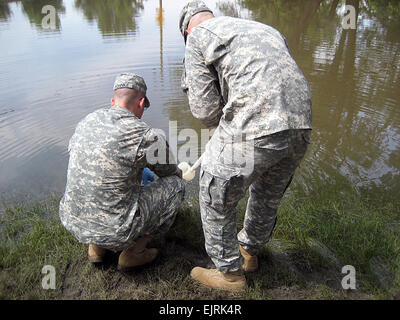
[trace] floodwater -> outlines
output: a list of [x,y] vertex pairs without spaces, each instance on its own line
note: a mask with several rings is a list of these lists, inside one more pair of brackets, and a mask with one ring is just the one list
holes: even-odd
[[[184,145],[185,129],[195,130],[199,136],[198,146],[205,142],[200,140],[202,125],[191,116],[185,96],[180,88],[184,43],[177,26],[179,13],[186,0],[163,1],[159,0],[34,0],[28,1],[0,1],[0,199],[43,198],[52,192],[60,194],[64,191],[68,160],[67,145],[77,123],[87,114],[109,104],[115,75],[125,71],[137,72],[146,79],[151,106],[143,118],[150,126],[163,129],[167,135]],[[263,0],[233,0],[229,1],[205,1],[218,15],[230,15],[259,21],[273,26],[284,34],[294,57],[308,80],[312,91],[314,128],[310,147],[301,168],[297,172],[297,187],[311,188],[319,183],[338,183],[349,180],[354,186],[382,185],[392,192],[399,192],[400,147],[400,9],[398,1],[381,1]],[[345,4],[352,4],[356,10],[356,29],[343,29],[342,22],[346,14]],[[44,29],[42,7],[51,5],[57,10],[54,28]]]

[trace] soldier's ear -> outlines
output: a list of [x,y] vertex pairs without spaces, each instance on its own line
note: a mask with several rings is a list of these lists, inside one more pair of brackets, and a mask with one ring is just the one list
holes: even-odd
[[141,99],[140,97],[139,103],[140,109],[144,109],[145,105],[145,99],[143,96]]
[[111,99],[111,106],[115,106],[115,101],[114,97],[112,98]]

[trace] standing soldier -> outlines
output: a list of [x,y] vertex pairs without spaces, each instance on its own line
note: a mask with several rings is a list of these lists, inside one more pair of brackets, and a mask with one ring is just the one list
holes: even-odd
[[[182,173],[173,162],[168,160],[169,148],[164,136],[141,120],[144,110],[150,106],[146,93],[147,89],[145,82],[140,76],[130,73],[125,73],[118,76],[114,85],[114,96],[111,100],[111,106],[97,110],[88,115],[78,124],[69,144],[70,156],[65,194],[60,203],[59,215],[63,226],[69,231],[82,243],[89,244],[88,257],[91,262],[96,263],[102,262],[107,250],[122,251],[119,256],[118,269],[123,270],[149,263],[155,259],[158,252],[155,248],[147,249],[146,246],[154,234],[167,232],[174,221],[177,211],[183,200],[184,189],[181,177]],[[147,167],[161,178],[145,186],[141,186],[143,169]],[[158,164],[155,158],[156,153],[165,155],[166,162]]]
[[[257,254],[262,246],[269,240],[276,223],[278,205],[305,153],[310,140],[310,134],[312,126],[311,97],[308,83],[292,57],[282,34],[275,29],[262,23],[229,17],[215,17],[210,9],[201,1],[189,1],[182,10],[179,25],[186,46],[182,87],[187,94],[192,115],[208,126],[218,126],[203,155],[200,177],[200,192],[199,197],[206,250],[217,269],[194,268],[190,275],[196,280],[206,286],[232,291],[243,290],[246,284],[244,273],[258,270]],[[235,209],[239,200],[243,198],[248,188],[250,195],[247,206],[243,229],[237,235]],[[244,164],[234,159],[245,159]]]

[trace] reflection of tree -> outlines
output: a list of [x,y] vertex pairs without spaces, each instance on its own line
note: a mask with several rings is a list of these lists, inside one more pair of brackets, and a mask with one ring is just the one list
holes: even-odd
[[[400,121],[398,88],[400,87],[400,46],[398,34],[400,3],[394,0],[372,0],[368,1],[350,0],[321,1],[315,0],[298,1],[262,0],[236,0],[251,10],[255,19],[275,27],[285,35],[296,60],[310,82],[313,94],[314,116],[313,144],[310,146],[308,164],[303,166],[303,170],[308,176],[302,180],[307,181],[321,178],[341,182],[344,176],[351,176],[353,181],[368,180],[378,178],[392,184],[399,170],[399,151],[396,141],[400,136],[398,125]],[[345,30],[341,27],[342,17],[338,14],[345,4],[354,6],[358,17],[367,18],[368,23],[359,22],[356,30]]]
[[11,11],[8,3],[4,1],[0,1],[0,21],[7,21],[11,15]]
[[75,6],[83,11],[86,17],[90,21],[97,20],[98,27],[103,35],[111,34],[125,34],[136,30],[137,27],[135,18],[143,7],[143,0],[75,0]]
[[[47,5],[53,6],[56,10],[56,30],[59,30],[61,26],[60,21],[58,14],[65,12],[65,8],[62,0],[26,0],[21,2],[22,4],[22,10],[28,17],[31,23],[36,25],[36,27],[42,30],[42,21],[45,16],[42,12],[42,8]],[[46,29],[46,30],[53,31],[50,29]]]
[[340,0],[336,0],[332,1],[332,3],[331,8],[329,13],[329,17],[333,17],[335,15],[337,7],[338,7],[339,1]]
[[[297,0],[287,1],[277,0],[273,1],[255,0],[240,0],[241,4],[252,11],[254,19],[272,26],[276,28],[285,35],[290,47],[293,51],[296,51],[299,45],[302,35],[306,32],[310,25],[314,28],[322,29],[320,24],[329,14],[331,7],[330,2],[319,0]],[[315,19],[317,15],[319,19]]]
[[368,16],[372,17],[376,17],[382,25],[386,27],[388,31],[388,33],[392,34],[397,35],[400,28],[400,1],[396,0],[384,0],[386,1],[378,0],[368,0],[367,5],[361,7],[361,11],[365,12]]

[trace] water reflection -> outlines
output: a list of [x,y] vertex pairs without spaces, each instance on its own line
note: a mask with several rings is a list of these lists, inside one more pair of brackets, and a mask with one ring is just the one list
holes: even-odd
[[[400,120],[399,107],[399,80],[400,46],[398,33],[394,38],[390,32],[399,22],[399,16],[391,21],[387,20],[383,23],[375,17],[383,17],[387,10],[382,1],[361,2],[357,0],[337,1],[310,0],[306,1],[272,1],[244,0],[240,3],[251,10],[255,19],[275,27],[284,34],[293,54],[309,81],[312,89],[314,110],[314,123],[313,144],[310,148],[304,171],[304,180],[316,179],[336,181],[348,178],[356,184],[363,185],[373,182],[382,183],[390,187],[399,186],[399,147],[400,133],[398,124]],[[341,23],[345,5],[353,5],[356,9],[358,20],[356,29],[343,30]],[[397,9],[391,11],[398,13],[400,7],[398,3],[393,1]]]
[[75,7],[82,10],[88,21],[96,21],[99,29],[103,36],[107,36],[116,37],[120,35],[124,35],[135,32],[137,28],[137,24],[135,19],[139,13],[143,8],[143,0],[75,0]]
[[[0,196],[19,193],[62,192],[65,185],[68,141],[78,121],[90,112],[108,103],[115,74],[129,70],[139,73],[146,79],[152,108],[143,118],[150,126],[164,129],[168,135],[169,121],[177,121],[178,139],[182,129],[194,129],[198,134],[200,144],[202,124],[191,115],[186,96],[180,88],[184,44],[177,27],[179,12],[187,0],[165,1],[100,0],[28,1],[5,2],[0,0],[0,30],[3,43],[13,43],[0,52]],[[313,187],[315,180],[338,182],[350,180],[355,184],[367,185],[374,181],[384,184],[394,192],[399,192],[400,150],[400,33],[400,2],[393,0],[378,1],[320,0],[204,0],[217,15],[228,15],[258,20],[275,27],[285,35],[292,53],[311,85],[314,110],[314,124],[313,141],[306,158],[297,175],[301,187]],[[42,7],[45,3],[54,5],[59,15],[57,26],[62,37],[41,37]],[[355,5],[359,12],[356,30],[343,30],[341,23],[346,3]],[[179,146],[188,142],[180,139]]]
[[380,0],[369,0],[367,6],[363,6],[362,9],[370,18],[376,18],[386,30],[388,34],[395,37],[399,30],[400,26],[400,2],[397,0],[388,0],[384,1]]
[[[55,31],[59,31],[61,27],[61,23],[60,21],[59,14],[65,13],[65,8],[62,0],[26,0],[21,2],[22,4],[22,10],[27,17],[28,17],[31,24],[35,25],[36,28],[41,31],[51,32]],[[42,8],[47,5],[52,5],[56,10],[56,20],[55,29],[43,29],[42,25],[42,21],[45,15],[42,12]]]
[[[328,20],[329,12],[334,11],[338,1],[330,2],[331,1],[313,0],[274,1],[252,0],[244,0],[239,2],[253,12],[253,19],[265,23],[274,27],[284,34],[290,44],[290,47],[292,51],[297,49],[302,35],[311,24],[313,28],[320,28],[322,33],[324,30],[323,26]],[[336,15],[336,22],[340,21]]]
[[0,1],[0,21],[7,21],[11,15],[11,11],[8,3],[4,1]]

